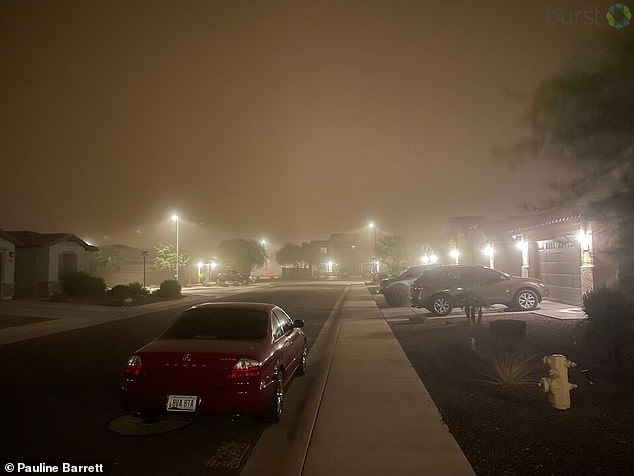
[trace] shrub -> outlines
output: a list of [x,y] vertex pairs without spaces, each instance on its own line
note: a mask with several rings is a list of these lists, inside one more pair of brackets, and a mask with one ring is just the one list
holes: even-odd
[[132,282],[134,283],[129,283],[127,286],[129,289],[132,296],[139,295],[143,295],[148,294],[148,292],[143,286],[140,282]]
[[609,360],[622,365],[625,355],[626,340],[630,331],[630,327],[634,319],[631,305],[624,294],[615,289],[604,286],[588,292],[584,294],[583,299],[584,311],[588,317],[588,326],[590,334],[600,337],[605,344]]
[[115,285],[108,293],[113,297],[119,299],[124,299],[132,297],[134,295],[132,291],[129,286],[125,285]]
[[159,290],[156,291],[156,294],[161,297],[167,297],[171,298],[180,297],[181,290],[181,286],[179,282],[175,280],[166,280],[161,283]]
[[84,272],[68,272],[70,273],[65,273],[60,277],[63,292],[68,295],[73,297],[80,298],[93,297],[103,295],[106,288],[106,286],[102,278],[93,277]]
[[536,379],[533,375],[537,368],[538,360],[537,356],[531,355],[527,355],[509,346],[503,345],[497,345],[494,349],[490,356],[485,357],[489,367],[484,376],[484,381],[489,384],[498,386],[505,391],[514,391],[523,390],[536,385]]

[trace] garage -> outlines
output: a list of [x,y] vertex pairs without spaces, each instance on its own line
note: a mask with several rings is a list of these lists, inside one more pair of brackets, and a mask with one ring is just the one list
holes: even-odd
[[580,267],[581,263],[581,252],[579,242],[573,239],[562,238],[561,240],[552,240],[538,241],[537,264],[536,274],[550,289],[549,299],[573,305],[581,306],[582,302],[581,277]]

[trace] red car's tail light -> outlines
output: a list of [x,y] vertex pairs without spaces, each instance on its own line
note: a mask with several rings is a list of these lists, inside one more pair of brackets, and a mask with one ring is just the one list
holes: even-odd
[[142,363],[140,355],[134,355],[129,358],[126,369],[126,376],[135,377],[143,376],[144,375]]
[[227,379],[237,379],[253,377],[259,377],[261,372],[262,362],[253,359],[245,358],[240,358],[236,363],[227,377]]

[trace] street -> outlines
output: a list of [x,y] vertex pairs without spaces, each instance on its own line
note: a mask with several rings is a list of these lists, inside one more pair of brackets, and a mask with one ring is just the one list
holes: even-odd
[[[135,350],[161,333],[182,309],[171,309],[15,343],[0,347],[0,398],[3,407],[0,422],[2,433],[0,443],[3,461],[14,463],[104,463],[115,474],[237,474],[266,425],[258,421],[244,418],[232,422],[226,417],[199,418],[176,430],[144,436],[125,436],[110,429],[125,415],[119,400],[119,386],[127,359]],[[315,340],[344,288],[341,283],[314,285],[273,285],[251,289],[247,287],[188,291],[201,297],[201,302],[212,299],[275,303],[287,311],[294,319],[304,319],[309,348]]]

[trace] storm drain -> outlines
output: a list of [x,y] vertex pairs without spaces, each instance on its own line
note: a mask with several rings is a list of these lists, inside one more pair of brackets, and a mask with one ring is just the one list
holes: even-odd
[[194,417],[190,417],[179,415],[162,415],[158,421],[149,423],[144,421],[140,418],[130,415],[126,415],[113,420],[108,424],[108,428],[112,431],[121,435],[130,436],[142,436],[160,434],[182,428],[192,423]]
[[217,449],[212,457],[205,464],[206,468],[213,469],[238,470],[242,465],[245,457],[249,451],[251,446],[249,443],[235,442],[231,441],[227,442],[225,441]]

